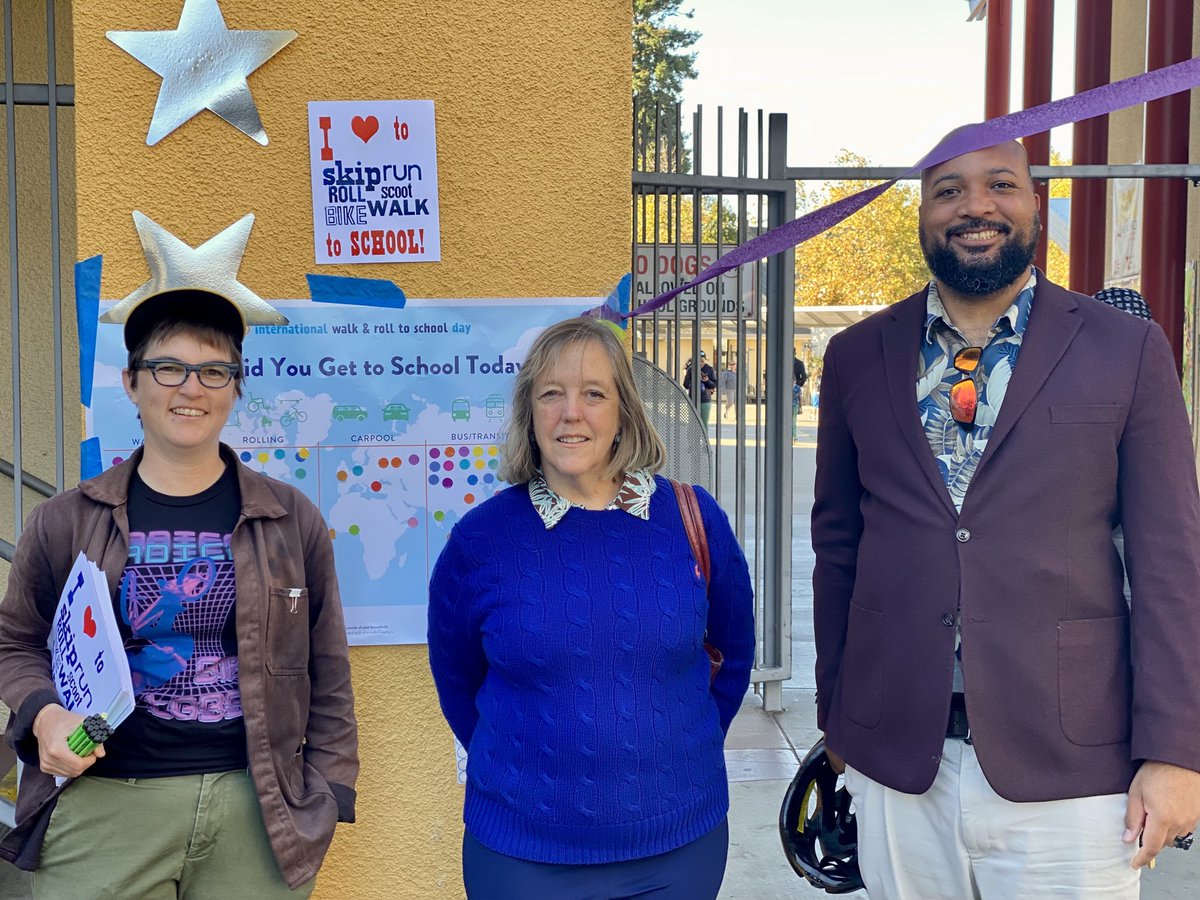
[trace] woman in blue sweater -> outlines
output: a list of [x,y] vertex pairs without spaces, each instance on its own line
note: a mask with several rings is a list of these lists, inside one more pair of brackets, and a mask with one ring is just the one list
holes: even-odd
[[[723,512],[704,489],[696,489],[712,561],[707,584],[694,557],[671,482],[653,474],[664,465],[664,446],[646,417],[623,346],[610,326],[583,317],[554,325],[536,339],[516,382],[501,476],[512,485],[469,513],[454,527],[432,573],[429,612],[429,654],[441,706],[453,732],[468,750],[463,875],[470,900],[617,898],[642,895],[663,900],[715,899],[724,873],[728,840],[724,738],[748,685],[754,650],[752,593],[746,561]],[[722,650],[726,661],[711,681],[705,640]]]

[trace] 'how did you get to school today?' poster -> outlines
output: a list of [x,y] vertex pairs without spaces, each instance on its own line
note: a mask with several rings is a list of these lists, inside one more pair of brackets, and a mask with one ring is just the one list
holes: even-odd
[[[289,325],[252,327],[244,345],[245,369],[244,391],[221,435],[247,466],[295,486],[316,503],[330,527],[350,644],[425,643],[429,572],[455,521],[502,486],[497,474],[514,378],[536,336],[549,325],[596,306],[595,297],[517,300],[411,300],[401,309],[294,301],[271,301],[291,320]],[[106,468],[128,457],[142,442],[142,428],[120,382],[126,359],[120,326],[98,327],[92,403],[87,413],[89,435],[99,438],[102,465]]]

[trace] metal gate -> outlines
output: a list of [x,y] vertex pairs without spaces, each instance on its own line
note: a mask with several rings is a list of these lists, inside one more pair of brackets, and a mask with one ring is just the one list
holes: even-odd
[[[6,176],[0,183],[7,215],[0,225],[0,245],[8,249],[0,255],[0,314],[7,323],[8,340],[0,343],[0,366],[11,374],[8,389],[4,393],[6,433],[0,432],[0,556],[9,561],[23,521],[32,505],[78,481],[77,454],[67,450],[64,420],[65,397],[78,396],[78,359],[70,284],[76,244],[74,222],[74,86],[68,83],[73,75],[69,0],[3,0],[4,122],[2,137]],[[71,447],[76,446],[80,430],[73,421]],[[7,575],[7,563],[0,564],[0,574]]]
[[[69,0],[2,0],[4,79],[0,87],[4,116],[0,142],[5,162],[5,176],[0,183],[6,215],[0,218],[0,280],[0,321],[6,322],[7,341],[0,341],[0,368],[8,373],[9,384],[0,390],[0,491],[0,583],[7,583],[8,566],[25,517],[34,504],[78,481],[77,455],[67,450],[63,397],[78,396],[77,342],[72,315],[64,316],[63,294],[70,298],[72,264],[75,258],[74,91],[73,74]],[[0,747],[0,823],[12,825],[15,798],[14,757],[8,747]],[[72,447],[76,446],[80,429],[72,422]],[[7,880],[0,887],[13,888]]]
[[[794,255],[788,252],[751,264],[685,292],[654,313],[632,319],[633,352],[689,388],[690,399],[706,426],[697,433],[711,445],[713,492],[730,519],[749,561],[756,599],[757,655],[752,680],[760,685],[767,710],[782,710],[782,682],[791,676],[791,568]],[[690,278],[733,247],[795,216],[795,182],[786,178],[786,117],[739,110],[733,128],[727,129],[723,109],[718,109],[714,123],[706,122],[702,107],[692,116],[690,136],[683,130],[680,106],[635,103],[633,120],[632,293],[634,307]],[[706,397],[698,372],[710,365],[718,387]],[[668,445],[668,455],[679,458],[709,447]]]

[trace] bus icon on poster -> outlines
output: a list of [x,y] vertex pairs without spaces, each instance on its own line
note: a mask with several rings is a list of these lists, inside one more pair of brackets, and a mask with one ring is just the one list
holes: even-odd
[[466,421],[470,421],[470,406],[468,398],[456,398],[452,403],[451,412],[452,421],[462,420]]

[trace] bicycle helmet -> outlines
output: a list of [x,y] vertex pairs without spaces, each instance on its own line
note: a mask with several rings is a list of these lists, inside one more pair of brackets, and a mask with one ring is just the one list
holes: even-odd
[[850,810],[851,798],[845,788],[838,786],[838,776],[833,770],[822,738],[813,746],[803,760],[785,795],[780,811],[779,828],[785,854],[796,873],[813,885],[831,894],[849,893],[864,888],[857,860],[857,830],[854,815]]

